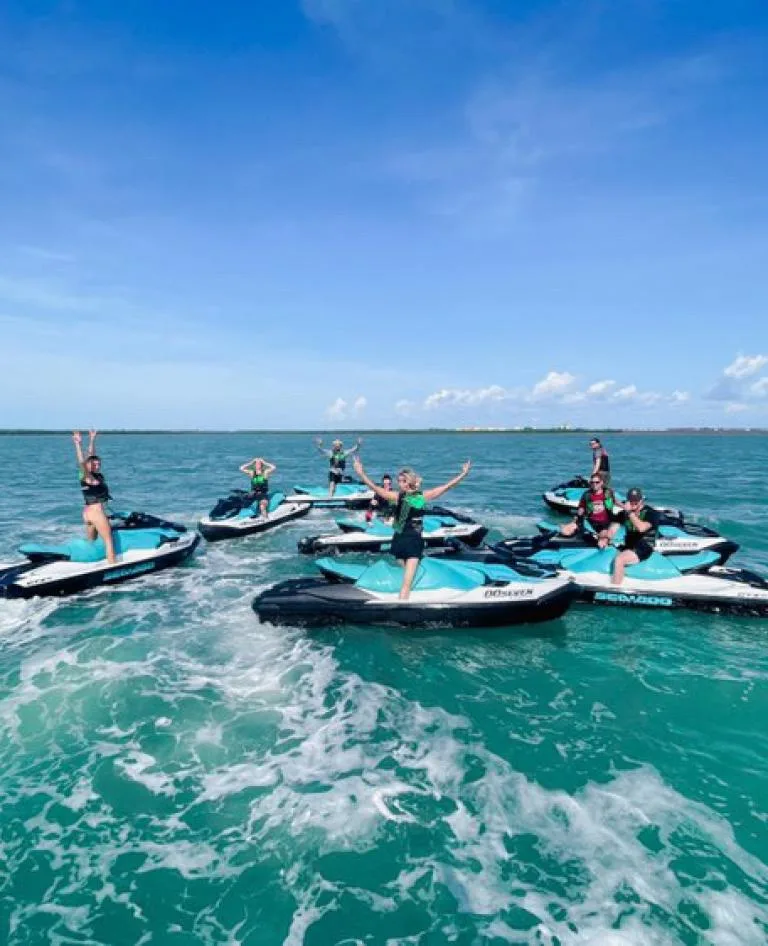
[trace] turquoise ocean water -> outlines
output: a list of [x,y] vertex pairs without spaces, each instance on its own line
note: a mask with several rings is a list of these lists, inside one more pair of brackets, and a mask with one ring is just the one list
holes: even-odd
[[[318,512],[274,534],[203,547],[191,565],[68,601],[0,602],[0,942],[12,944],[292,944],[538,944],[765,946],[768,934],[768,621],[579,606],[559,622],[530,629],[438,633],[350,628],[316,633],[260,625],[249,606],[254,593],[279,579],[312,572],[311,560],[295,555],[298,536],[331,528],[332,514]],[[616,483],[645,485],[652,498],[686,510],[743,544],[737,561],[768,571],[768,437],[610,437]],[[544,488],[587,469],[588,450],[583,436],[377,435],[364,443],[366,466],[376,475],[412,462],[431,484],[453,475],[468,455],[476,464],[469,480],[450,496],[451,503],[487,522],[497,536],[534,531]],[[99,448],[117,507],[144,509],[192,524],[232,487],[243,485],[236,466],[259,452],[278,464],[278,485],[325,480],[325,466],[305,435],[106,436]],[[70,441],[65,437],[0,437],[4,485],[0,500],[0,561],[12,559],[19,541],[62,538],[80,526],[80,506]]]

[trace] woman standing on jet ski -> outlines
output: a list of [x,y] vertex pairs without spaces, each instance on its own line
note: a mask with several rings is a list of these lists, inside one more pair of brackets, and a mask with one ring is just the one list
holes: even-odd
[[240,467],[240,471],[249,476],[251,490],[248,499],[249,504],[259,503],[259,509],[261,517],[266,518],[268,508],[269,490],[268,479],[276,470],[276,466],[260,457],[256,457]]
[[329,496],[333,496],[337,485],[342,482],[347,458],[359,450],[362,442],[358,437],[356,444],[348,450],[344,450],[343,443],[340,439],[334,439],[330,450],[324,448],[321,438],[316,438],[315,442],[318,450],[329,459]]
[[424,490],[421,478],[410,468],[402,469],[397,477],[398,491],[388,490],[375,483],[365,474],[360,458],[354,460],[354,469],[359,478],[382,499],[395,505],[394,519],[392,525],[395,533],[390,548],[391,554],[405,567],[399,597],[402,601],[408,599],[419,562],[424,553],[424,540],[422,534],[424,510],[427,503],[433,501],[458,484],[469,474],[471,461],[466,461],[460,474],[440,486]]
[[82,436],[80,431],[74,431],[73,436],[80,475],[80,484],[85,504],[82,517],[86,527],[86,534],[89,541],[95,541],[97,536],[101,537],[105,545],[107,561],[113,565],[116,561],[112,530],[105,509],[105,505],[111,497],[101,469],[101,459],[95,454],[96,431],[92,429],[89,433],[88,455],[84,456],[82,446]]

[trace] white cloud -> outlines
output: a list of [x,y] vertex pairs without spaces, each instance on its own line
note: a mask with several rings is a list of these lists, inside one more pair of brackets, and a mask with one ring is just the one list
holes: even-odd
[[478,406],[487,402],[498,402],[507,398],[511,395],[502,387],[498,385],[492,385],[486,388],[468,389],[444,388],[428,396],[424,402],[424,408],[433,409],[447,405],[458,406]]
[[346,415],[348,405],[347,401],[340,397],[337,397],[333,403],[327,407],[326,414],[329,419],[342,420]]
[[604,380],[593,383],[587,388],[585,393],[587,397],[598,397],[607,395],[611,388],[615,387],[616,383],[614,380]]
[[411,415],[416,407],[415,403],[406,399],[402,399],[397,401],[394,408],[396,414],[407,417]]
[[726,413],[737,413],[742,412],[748,410],[748,405],[738,402],[731,402],[726,404],[724,409]]
[[367,405],[367,399],[364,395],[359,395],[353,403],[352,408],[352,412],[355,416],[359,416],[363,412]]
[[576,381],[575,376],[567,372],[550,371],[545,377],[534,385],[530,397],[534,400],[549,398],[558,396],[565,393]]
[[729,366],[724,369],[724,373],[726,377],[737,379],[743,379],[756,373],[768,363],[768,356],[761,354],[749,356],[740,354],[736,358]]
[[686,391],[676,390],[671,393],[670,399],[671,403],[680,404],[690,401],[690,393]]
[[636,398],[639,392],[637,386],[633,384],[617,389],[613,394],[613,397],[620,400],[630,400]]
[[749,389],[751,394],[757,397],[764,397],[768,396],[768,376],[759,379],[752,384]]

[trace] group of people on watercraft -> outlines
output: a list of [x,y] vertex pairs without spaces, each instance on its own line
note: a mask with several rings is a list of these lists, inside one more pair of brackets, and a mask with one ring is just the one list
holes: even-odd
[[608,453],[597,437],[590,441],[593,457],[593,464],[588,487],[583,493],[572,521],[562,526],[559,532],[565,536],[571,536],[585,529],[585,523],[596,533],[598,546],[601,550],[610,544],[622,525],[625,530],[623,547],[614,561],[612,583],[618,585],[622,583],[626,567],[648,559],[652,553],[659,523],[659,513],[646,504],[642,489],[635,487],[629,489],[624,502],[619,501],[610,486],[610,461]]
[[[596,535],[599,549],[610,545],[621,525],[625,531],[623,546],[614,563],[612,581],[617,585],[622,583],[626,566],[643,561],[651,555],[659,521],[658,512],[646,504],[642,491],[637,486],[629,490],[624,501],[620,502],[610,486],[610,461],[608,453],[598,438],[590,440],[593,464],[588,487],[584,492],[572,521],[562,526],[560,532],[565,536],[572,536],[589,525]],[[367,475],[359,455],[352,460],[356,477],[375,494],[366,517],[370,519],[374,514],[387,520],[395,531],[390,551],[404,569],[399,598],[408,599],[419,562],[424,555],[423,520],[426,506],[463,481],[470,472],[472,462],[467,460],[458,474],[444,484],[426,489],[421,478],[411,467],[403,468],[396,476],[396,487],[388,474],[377,484]],[[97,430],[90,430],[87,453],[83,451],[82,434],[77,430],[73,434],[84,502],[83,516],[87,537],[93,541],[99,536],[105,544],[107,562],[116,562],[113,536],[105,506],[111,496],[96,451]],[[262,457],[254,457],[239,468],[249,479],[248,505],[258,506],[261,517],[267,517],[270,477],[276,472],[276,465]],[[333,497],[337,487],[344,479],[347,459],[361,450],[361,439],[347,450],[340,439],[334,440],[329,450],[318,437],[314,444],[329,461],[329,497]]]

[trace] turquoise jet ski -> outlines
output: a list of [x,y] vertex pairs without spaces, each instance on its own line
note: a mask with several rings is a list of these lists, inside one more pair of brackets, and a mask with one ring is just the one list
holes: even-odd
[[[683,517],[662,516],[655,542],[655,551],[663,555],[696,555],[702,552],[717,552],[716,564],[724,564],[739,548],[738,544],[722,536],[714,530],[694,523],[686,522]],[[538,535],[513,537],[503,540],[492,547],[502,553],[538,561],[539,553],[560,550],[597,549],[597,534],[588,522],[584,522],[582,529],[571,536],[566,537],[560,534],[558,525],[547,522],[537,522]],[[625,537],[625,529],[621,525],[612,540],[612,545],[621,547]]]
[[200,520],[198,528],[207,541],[216,541],[267,532],[308,514],[311,507],[306,503],[295,503],[287,502],[283,493],[276,492],[269,497],[266,516],[261,515],[259,500],[253,503],[248,501],[250,495],[247,491],[237,490],[225,499],[219,501],[207,517]]
[[328,486],[294,486],[294,492],[288,496],[286,501],[290,503],[301,503],[311,507],[326,508],[343,508],[356,509],[367,508],[374,496],[374,492],[358,482],[343,482],[336,485],[334,496],[330,496]]
[[139,512],[114,514],[110,516],[117,562],[107,563],[105,545],[100,537],[93,541],[78,536],[60,544],[28,544],[21,546],[19,551],[26,559],[21,562],[0,568],[0,597],[25,598],[74,594],[98,586],[116,584],[180,564],[192,555],[200,540],[197,531],[188,531],[185,526]]
[[518,566],[489,563],[458,563],[429,558],[420,561],[409,599],[398,598],[404,570],[383,558],[371,564],[352,564],[325,557],[315,563],[323,576],[284,581],[259,594],[253,601],[253,607],[262,622],[306,626],[343,624],[469,627],[474,626],[503,626],[551,620],[562,616],[575,598],[578,591],[569,579],[524,563]]
[[[394,535],[394,530],[386,518],[374,518],[369,521],[347,517],[335,520],[341,533],[303,537],[298,544],[298,551],[305,554],[324,552],[342,553],[347,552],[375,552],[388,550]],[[439,506],[425,509],[422,533],[426,546],[433,548],[461,542],[471,547],[479,545],[489,530],[469,517]]]

